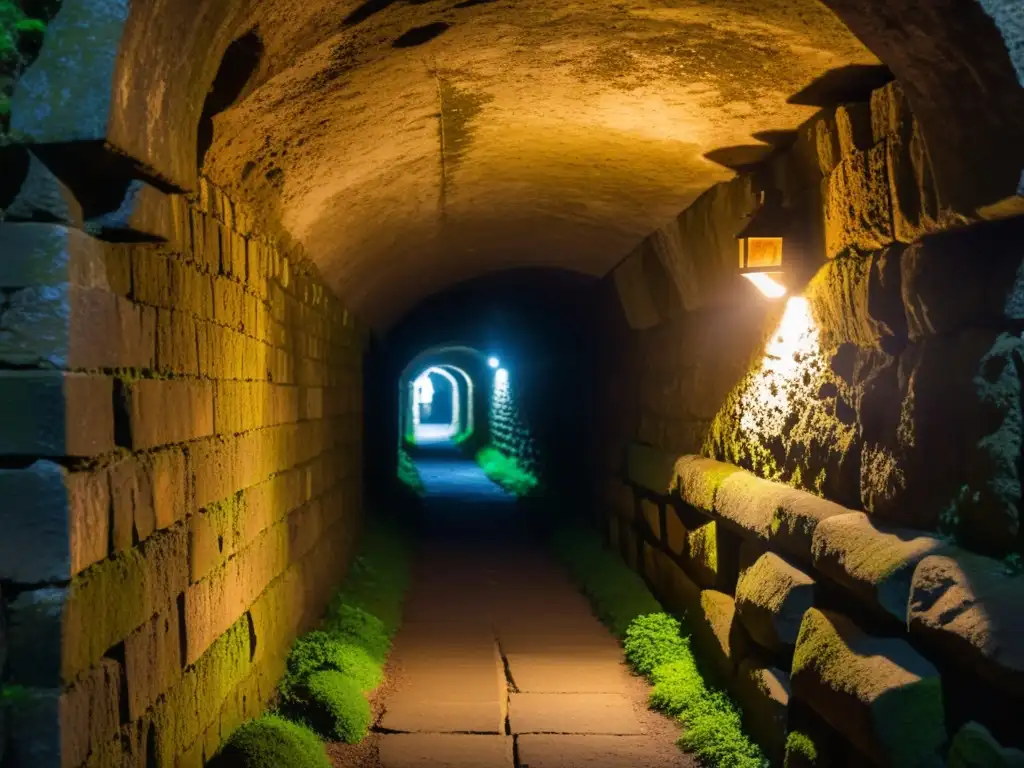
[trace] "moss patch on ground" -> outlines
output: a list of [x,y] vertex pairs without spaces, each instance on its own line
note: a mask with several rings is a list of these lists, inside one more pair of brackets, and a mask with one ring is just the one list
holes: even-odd
[[371,517],[365,525],[358,550],[342,588],[335,595],[319,628],[297,638],[288,657],[285,676],[280,682],[277,712],[243,725],[222,749],[217,765],[246,767],[311,768],[331,765],[326,759],[316,762],[298,734],[309,734],[322,757],[322,739],[359,743],[368,733],[372,714],[367,695],[380,684],[393,637],[400,624],[403,598],[409,582],[412,542],[405,529],[393,522]]
[[553,550],[592,602],[596,613],[623,642],[627,659],[635,671],[655,683],[649,702],[651,707],[678,718],[686,729],[679,746],[698,757],[702,765],[718,768],[767,768],[768,760],[743,731],[740,711],[727,694],[707,685],[691,649],[689,634],[679,620],[665,613],[644,582],[617,554],[605,548],[598,534],[581,527],[565,527],[554,531],[550,539]]
[[528,496],[534,493],[539,487],[539,481],[536,476],[521,466],[515,458],[506,455],[492,446],[486,446],[477,452],[475,459],[490,480],[517,497]]
[[268,714],[244,724],[234,733],[211,764],[217,768],[332,768],[324,747],[319,737],[307,727],[274,714]]

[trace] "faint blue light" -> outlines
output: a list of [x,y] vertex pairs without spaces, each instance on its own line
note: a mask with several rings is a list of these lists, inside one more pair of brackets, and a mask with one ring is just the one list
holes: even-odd
[[488,364],[491,368],[496,369],[500,366],[500,362],[498,358],[493,356],[488,359]]

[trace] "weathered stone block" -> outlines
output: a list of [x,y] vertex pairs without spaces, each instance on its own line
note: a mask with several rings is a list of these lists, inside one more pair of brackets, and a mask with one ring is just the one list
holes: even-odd
[[744,536],[767,541],[770,535],[775,512],[779,507],[782,501],[792,490],[786,486],[763,479],[745,471],[739,471],[728,475],[721,482],[714,498],[714,509],[716,513],[740,530]]
[[971,668],[997,686],[1017,695],[1024,693],[1024,614],[1020,611],[1024,601],[1024,578],[1009,576],[1002,562],[958,550],[924,558],[915,569],[910,593],[908,622],[910,630],[943,651],[945,656]]
[[186,661],[190,664],[200,657],[222,633],[239,619],[268,584],[285,570],[288,564],[289,550],[288,526],[282,522],[265,532],[248,547],[203,580],[189,587],[185,596]]
[[156,614],[173,605],[176,597],[184,591],[188,581],[187,535],[183,527],[179,526],[150,536],[142,545],[93,566],[75,577],[68,588],[64,607],[62,669],[62,676],[65,681],[73,680],[78,673],[96,663],[107,651]]
[[872,116],[869,104],[861,102],[842,105],[836,109],[835,114],[836,131],[840,154],[844,158],[859,152],[867,151],[876,143],[873,137],[872,126]]
[[742,709],[745,723],[751,734],[770,759],[780,765],[784,753],[787,728],[790,687],[789,675],[778,669],[764,666],[755,659],[746,659],[739,665],[735,686],[736,697]]
[[124,671],[119,662],[105,658],[86,672],[60,697],[60,730],[61,756],[64,765],[82,765],[90,755],[116,736],[121,722],[121,708],[120,695]]
[[113,525],[111,533],[115,552],[126,551],[147,538],[155,529],[155,499],[151,464],[148,455],[133,455],[110,466],[108,470]]
[[795,644],[804,613],[813,605],[815,581],[811,576],[790,564],[774,553],[766,552],[741,573],[736,590],[736,605],[740,618],[751,637],[763,646],[774,651]]
[[721,674],[728,680],[732,680],[735,676],[739,663],[747,657],[751,648],[749,639],[736,613],[735,603],[732,597],[725,593],[705,588],[700,594],[700,609],[690,612],[689,617],[693,633],[693,640]]
[[1024,357],[1024,341],[1014,335],[987,330],[975,330],[953,335],[931,337],[921,343],[910,345],[900,358],[896,385],[882,387],[877,396],[871,395],[873,422],[864,421],[866,438],[869,425],[875,436],[867,440],[862,464],[861,493],[865,507],[875,515],[899,524],[932,531],[942,522],[973,549],[1001,554],[1019,529],[1020,477],[1018,462],[1024,436],[1024,415],[1020,403],[1021,381],[1017,372]]
[[683,559],[688,574],[703,587],[718,587],[720,566],[719,561],[719,548],[717,523],[713,520],[688,531],[686,553]]
[[167,528],[183,518],[192,511],[193,505],[192,483],[189,474],[186,454],[180,449],[172,448],[150,454],[153,488],[155,525],[157,529]]
[[678,494],[683,502],[696,509],[709,513],[713,512],[716,493],[725,479],[734,473],[742,471],[737,466],[698,456],[691,455],[682,457],[674,464],[674,476],[671,481],[671,491]]
[[889,197],[886,146],[878,145],[867,151],[850,154],[836,168],[829,177],[827,195],[825,199],[825,225],[826,253],[829,258],[851,253],[865,253],[880,249],[895,241]]
[[58,371],[0,371],[0,402],[4,402],[7,420],[0,434],[0,454],[57,457],[67,456],[90,457],[111,451],[114,447],[112,384],[110,377],[63,373]]
[[948,761],[949,768],[1024,768],[1024,752],[1018,749],[1002,747],[985,727],[976,722],[967,722],[954,736],[951,744]]
[[879,347],[892,350],[894,344],[901,347],[907,336],[907,323],[901,291],[901,266],[902,246],[895,245],[866,256],[841,257],[829,261],[818,271],[805,292],[824,343],[834,348],[844,343],[853,343],[860,347]]
[[910,131],[914,120],[910,107],[902,87],[898,81],[894,81],[872,92],[870,102],[873,144],[879,143],[892,135],[904,135]]
[[920,766],[930,759],[946,739],[941,680],[936,669],[903,640],[873,637],[865,634],[848,619],[838,614],[811,609],[806,613],[800,630],[793,662],[792,687],[794,695],[805,701],[834,728],[860,749],[885,766]]
[[126,689],[128,698],[126,706],[131,719],[139,719],[154,704],[157,698],[173,687],[182,673],[183,665],[180,644],[178,605],[171,605],[125,638],[125,659]]
[[846,515],[832,517],[820,523],[815,530],[813,538],[813,560],[815,568],[859,595],[870,603],[880,606],[901,621],[906,620],[907,606],[914,569],[921,560],[942,550],[947,545],[941,539],[921,532],[879,527],[866,513],[852,512]]
[[69,474],[59,465],[46,461],[37,461],[25,469],[0,470],[0,497],[9,500],[0,510],[0,528],[5,533],[0,539],[0,575],[3,579],[27,584],[63,581],[92,563],[104,558],[108,552],[109,496],[104,472],[82,472]]
[[646,242],[642,244],[613,271],[613,279],[621,307],[629,327],[635,330],[642,330],[654,327],[662,320],[656,303],[645,267]]
[[916,340],[929,335],[945,334],[969,328],[989,327],[1000,323],[1024,320],[1024,222],[1012,220],[932,237],[911,246],[902,259],[902,288],[910,336]]
[[169,444],[188,441],[212,435],[214,430],[213,385],[207,382],[183,380],[143,379],[123,389],[123,407],[129,419],[131,447],[135,450],[143,450]]

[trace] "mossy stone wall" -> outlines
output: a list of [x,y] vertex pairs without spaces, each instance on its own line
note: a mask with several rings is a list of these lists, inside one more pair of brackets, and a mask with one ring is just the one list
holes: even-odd
[[205,180],[195,196],[166,195],[142,184],[129,189],[122,209],[91,226],[70,214],[61,224],[25,220],[74,196],[40,168],[0,230],[0,284],[4,297],[0,339],[0,400],[30,397],[0,429],[0,493],[8,502],[0,513],[0,579],[5,585],[4,689],[28,696],[26,706],[5,707],[0,741],[14,766],[202,765],[241,722],[259,713],[275,691],[293,638],[318,619],[335,586],[342,580],[361,517],[362,331],[300,256]]

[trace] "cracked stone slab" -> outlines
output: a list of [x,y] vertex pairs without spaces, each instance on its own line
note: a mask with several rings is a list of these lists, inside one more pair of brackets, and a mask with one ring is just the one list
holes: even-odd
[[590,694],[519,693],[510,695],[510,721],[512,734],[547,733],[580,734],[635,735],[644,733],[630,699],[625,695],[604,693]]
[[380,738],[379,756],[382,768],[513,768],[513,742],[510,737],[501,735],[497,736],[468,734],[386,734]]

